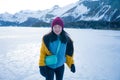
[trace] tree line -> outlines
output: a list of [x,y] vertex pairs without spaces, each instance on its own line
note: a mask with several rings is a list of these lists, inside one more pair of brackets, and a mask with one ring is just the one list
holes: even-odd
[[[86,28],[99,29],[113,29],[120,30],[120,22],[114,22],[100,21],[77,21],[79,22],[74,22],[64,23],[66,28]],[[36,27],[48,27],[52,25],[49,23],[43,22],[39,22],[31,26]]]

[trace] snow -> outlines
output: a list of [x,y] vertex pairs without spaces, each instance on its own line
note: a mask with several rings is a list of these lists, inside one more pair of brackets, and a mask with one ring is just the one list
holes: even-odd
[[[70,70],[65,64],[65,69],[64,80],[120,80],[120,31],[108,30],[103,30],[83,29],[79,29],[65,28],[65,29],[70,35],[74,42],[74,49],[75,47],[74,53],[75,55],[74,56],[76,69],[76,73],[74,73],[70,72]],[[41,42],[42,36],[51,30],[49,29],[51,28],[41,28],[21,27],[0,27],[0,80],[44,80],[44,76],[43,78],[39,73],[38,63],[39,57],[39,50]]]
[[[67,13],[66,12],[75,7],[77,3],[74,4],[73,2],[72,4],[70,4],[66,6],[60,8],[60,7],[56,9],[53,10],[52,8],[51,13],[52,14],[56,16],[62,16],[63,17],[68,15],[66,15]],[[64,16],[64,14],[65,14],[65,15]]]
[[81,5],[77,5],[77,6],[73,13],[72,14],[75,18],[79,17],[81,15],[82,16],[84,14],[89,12],[89,9],[85,6],[82,4]]
[[0,14],[0,20],[7,21],[7,20],[13,22],[15,21],[11,19],[13,16],[13,15],[6,12],[4,14]]

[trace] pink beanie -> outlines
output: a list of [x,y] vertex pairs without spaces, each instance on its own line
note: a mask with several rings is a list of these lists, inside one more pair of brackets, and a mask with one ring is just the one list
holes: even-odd
[[64,24],[61,18],[60,17],[56,17],[52,22],[52,29],[54,25],[59,25],[63,28],[64,28]]

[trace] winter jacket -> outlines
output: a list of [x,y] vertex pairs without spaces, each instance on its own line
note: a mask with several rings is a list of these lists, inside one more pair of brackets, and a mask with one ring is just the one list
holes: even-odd
[[[46,66],[45,61],[45,57],[49,55],[52,55],[50,48],[49,50],[51,42],[51,40],[50,42],[51,36],[50,35],[46,35],[44,36],[43,37],[42,42],[40,50],[40,55],[39,62],[39,66]],[[66,45],[63,46],[66,46],[65,55],[65,62],[68,66],[70,69],[73,64],[74,64],[73,55],[73,50],[74,52],[73,44],[72,40],[68,37],[67,36],[67,41]],[[62,44],[63,44],[63,43],[62,42]]]

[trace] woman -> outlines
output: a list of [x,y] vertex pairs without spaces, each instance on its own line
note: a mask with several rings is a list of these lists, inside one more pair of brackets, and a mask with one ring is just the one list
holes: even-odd
[[[61,18],[59,17],[57,17],[52,21],[51,32],[43,36],[42,44],[41,46],[40,53],[39,66],[41,75],[45,77],[46,79],[47,80],[53,80],[54,78],[54,73],[56,76],[56,80],[63,80],[64,70],[64,64],[65,62],[73,73],[75,72],[75,67],[73,57],[73,53],[74,49],[73,47],[73,43],[71,39],[68,35],[64,30],[64,24]],[[57,62],[56,64],[48,65],[46,64],[45,60],[46,56],[48,56],[49,55],[57,55]],[[58,47],[58,43],[62,44],[59,46],[59,50],[57,54],[56,51]]]

